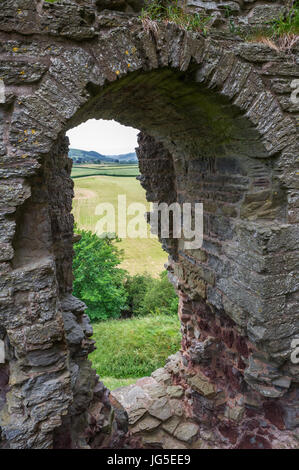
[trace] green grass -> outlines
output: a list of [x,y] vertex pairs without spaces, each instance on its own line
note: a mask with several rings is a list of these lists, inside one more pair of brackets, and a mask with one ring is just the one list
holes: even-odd
[[178,0],[145,0],[145,4],[140,17],[143,22],[145,27],[149,27],[148,21],[161,22],[169,22],[177,24],[182,29],[190,31],[197,31],[206,35],[209,28],[209,23],[212,17],[205,14],[195,13],[186,13]]
[[72,171],[72,175],[71,173],[72,178],[79,178],[89,176],[95,176],[99,175],[110,176],[137,177],[140,173],[139,170],[138,165],[121,165],[117,166],[117,165],[112,166],[102,165],[74,165]]
[[114,390],[120,387],[125,387],[129,385],[133,384],[137,381],[139,377],[135,377],[131,378],[123,379],[111,377],[101,377],[101,380],[109,390]]
[[285,13],[278,15],[280,16],[264,23],[263,25],[250,28],[248,32],[241,32],[237,31],[242,38],[248,41],[255,41],[260,42],[262,38],[267,38],[275,42],[279,46],[281,42],[280,40],[285,40],[287,45],[288,39],[291,44],[295,45],[295,38],[298,42],[299,28],[299,1],[297,0],[288,9]]
[[110,384],[111,388],[134,382],[138,378],[150,375],[154,370],[165,365],[165,361],[168,356],[176,352],[180,349],[180,342],[181,338],[179,321],[177,316],[160,315],[156,316],[148,315],[150,316],[129,319],[125,320],[114,320],[93,324],[94,332],[93,338],[96,342],[98,349],[89,356],[97,372],[106,385]]
[[299,35],[299,3],[297,0],[289,10],[287,14],[281,14],[278,18],[274,19],[270,22],[272,29],[273,36],[281,36],[285,34],[294,34]]
[[[149,211],[150,206],[145,197],[145,191],[135,177],[128,177],[124,178],[111,176],[102,176],[97,176],[83,177],[74,179],[75,189],[75,198],[73,204],[73,212],[76,222],[80,228],[94,232],[96,224],[100,217],[94,214],[97,205],[102,202],[111,202],[117,210],[117,200],[118,194],[127,196],[127,204],[136,202],[145,204]],[[167,254],[163,251],[157,238],[149,238],[145,239],[123,239],[117,246],[124,250],[124,262],[120,265],[132,275],[146,271],[156,277],[164,269],[164,265],[167,261]],[[132,218],[130,215],[127,220]]]

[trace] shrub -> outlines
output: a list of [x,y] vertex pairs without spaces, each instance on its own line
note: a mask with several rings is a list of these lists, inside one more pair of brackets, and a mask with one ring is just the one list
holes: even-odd
[[122,260],[123,254],[115,245],[119,240],[118,238],[100,238],[91,232],[77,229],[76,232],[80,234],[82,238],[74,247],[75,254],[73,264],[74,284],[73,288],[74,294],[85,302],[88,308],[87,312],[91,320],[106,320],[110,318],[119,318],[126,304],[127,297],[127,293],[124,287],[124,282],[126,275],[126,271],[117,267]]
[[137,274],[133,276],[128,276],[126,280],[125,287],[127,294],[127,303],[126,310],[127,316],[137,316],[142,314],[143,308],[144,298],[147,292],[151,287],[154,280],[147,272],[143,274]]
[[127,308],[131,316],[160,315],[177,315],[178,305],[178,298],[172,285],[169,281],[167,276],[167,272],[163,271],[160,275],[159,279],[155,279],[146,273],[142,275],[136,275],[128,278],[125,286],[128,295]]
[[147,273],[131,276],[124,270],[118,267],[123,258],[123,251],[117,248],[116,243],[120,241],[117,237],[107,237],[101,238],[89,231],[75,229],[77,233],[81,235],[81,240],[75,244],[73,265],[74,283],[73,290],[75,295],[84,301],[88,308],[87,313],[92,321],[101,321],[123,317],[154,315],[177,315],[178,299],[174,289],[167,276],[167,272],[163,271],[158,279],[153,278]]
[[145,315],[149,313],[157,315],[161,314],[164,315],[177,315],[178,307],[178,298],[173,286],[169,281],[167,275],[167,271],[163,271],[160,275],[160,279],[153,279],[151,284],[147,290],[140,310],[140,314]]

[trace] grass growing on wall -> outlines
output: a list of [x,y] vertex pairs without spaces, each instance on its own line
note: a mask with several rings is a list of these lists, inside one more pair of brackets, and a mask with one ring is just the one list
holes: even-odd
[[261,42],[278,51],[290,51],[299,41],[299,1],[295,1],[284,14],[281,14],[278,18],[274,18],[266,23],[265,23],[263,27],[253,28],[249,33],[244,36],[245,40],[253,42]]
[[178,0],[146,0],[144,8],[142,10],[140,17],[143,21],[146,28],[152,26],[147,22],[171,22],[176,24],[183,29],[190,31],[196,31],[201,32],[206,35],[208,31],[208,25],[212,17],[205,14],[195,13],[186,13],[182,7],[179,4]]
[[285,34],[294,34],[299,35],[299,3],[297,0],[286,14],[282,14],[277,18],[272,20],[270,23],[273,36],[281,36]]
[[148,315],[150,316],[129,319],[125,320],[114,320],[93,324],[94,334],[93,338],[96,342],[98,349],[92,353],[89,357],[92,361],[94,367],[107,387],[114,388],[132,383],[138,378],[150,375],[156,369],[165,365],[165,361],[168,356],[176,352],[180,349],[180,344],[181,338],[179,321],[177,315]]

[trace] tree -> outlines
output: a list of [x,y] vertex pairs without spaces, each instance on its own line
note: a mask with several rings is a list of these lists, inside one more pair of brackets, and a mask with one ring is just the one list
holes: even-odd
[[143,314],[143,304],[146,293],[150,289],[153,284],[154,280],[147,272],[142,274],[137,274],[133,276],[127,276],[125,287],[128,295],[127,300],[127,316],[137,316]]
[[153,281],[146,293],[144,297],[142,306],[141,310],[141,314],[145,315],[149,313],[160,314],[160,313],[168,315],[177,315],[178,307],[178,297],[173,286],[168,279],[167,271],[163,271],[160,275],[159,279],[153,279]]
[[105,320],[109,318],[119,318],[126,304],[127,298],[127,294],[124,286],[124,282],[126,275],[126,271],[118,267],[123,258],[123,252],[117,248],[115,244],[120,241],[117,237],[111,238],[101,238],[89,231],[75,229],[80,234],[82,238],[74,247],[74,258],[73,263],[74,285],[73,290],[75,295],[85,302],[88,308],[87,312],[92,321]]
[[178,307],[178,297],[173,286],[168,280],[167,271],[163,271],[158,279],[153,278],[148,274],[138,274],[134,276],[128,276],[125,286],[128,294],[127,306],[127,310],[131,316],[135,316],[153,314],[177,315]]

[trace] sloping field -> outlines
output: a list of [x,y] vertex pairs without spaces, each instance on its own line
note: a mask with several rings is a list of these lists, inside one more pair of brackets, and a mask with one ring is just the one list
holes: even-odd
[[[95,232],[97,223],[101,216],[95,214],[97,205],[104,202],[112,203],[115,209],[116,219],[118,215],[117,205],[118,201],[118,195],[125,195],[127,200],[127,206],[134,202],[145,204],[148,211],[151,208],[145,197],[145,192],[135,177],[123,177],[98,175],[100,176],[78,177],[74,179],[75,189],[75,198],[73,204],[73,213],[76,221],[80,228]],[[167,255],[162,249],[158,239],[149,238],[149,229],[147,239],[133,239],[125,238],[117,245],[125,251],[125,259],[121,266],[126,269],[132,274],[141,273],[146,271],[156,277],[164,269],[164,264],[167,260]],[[126,216],[127,223],[134,216]]]

